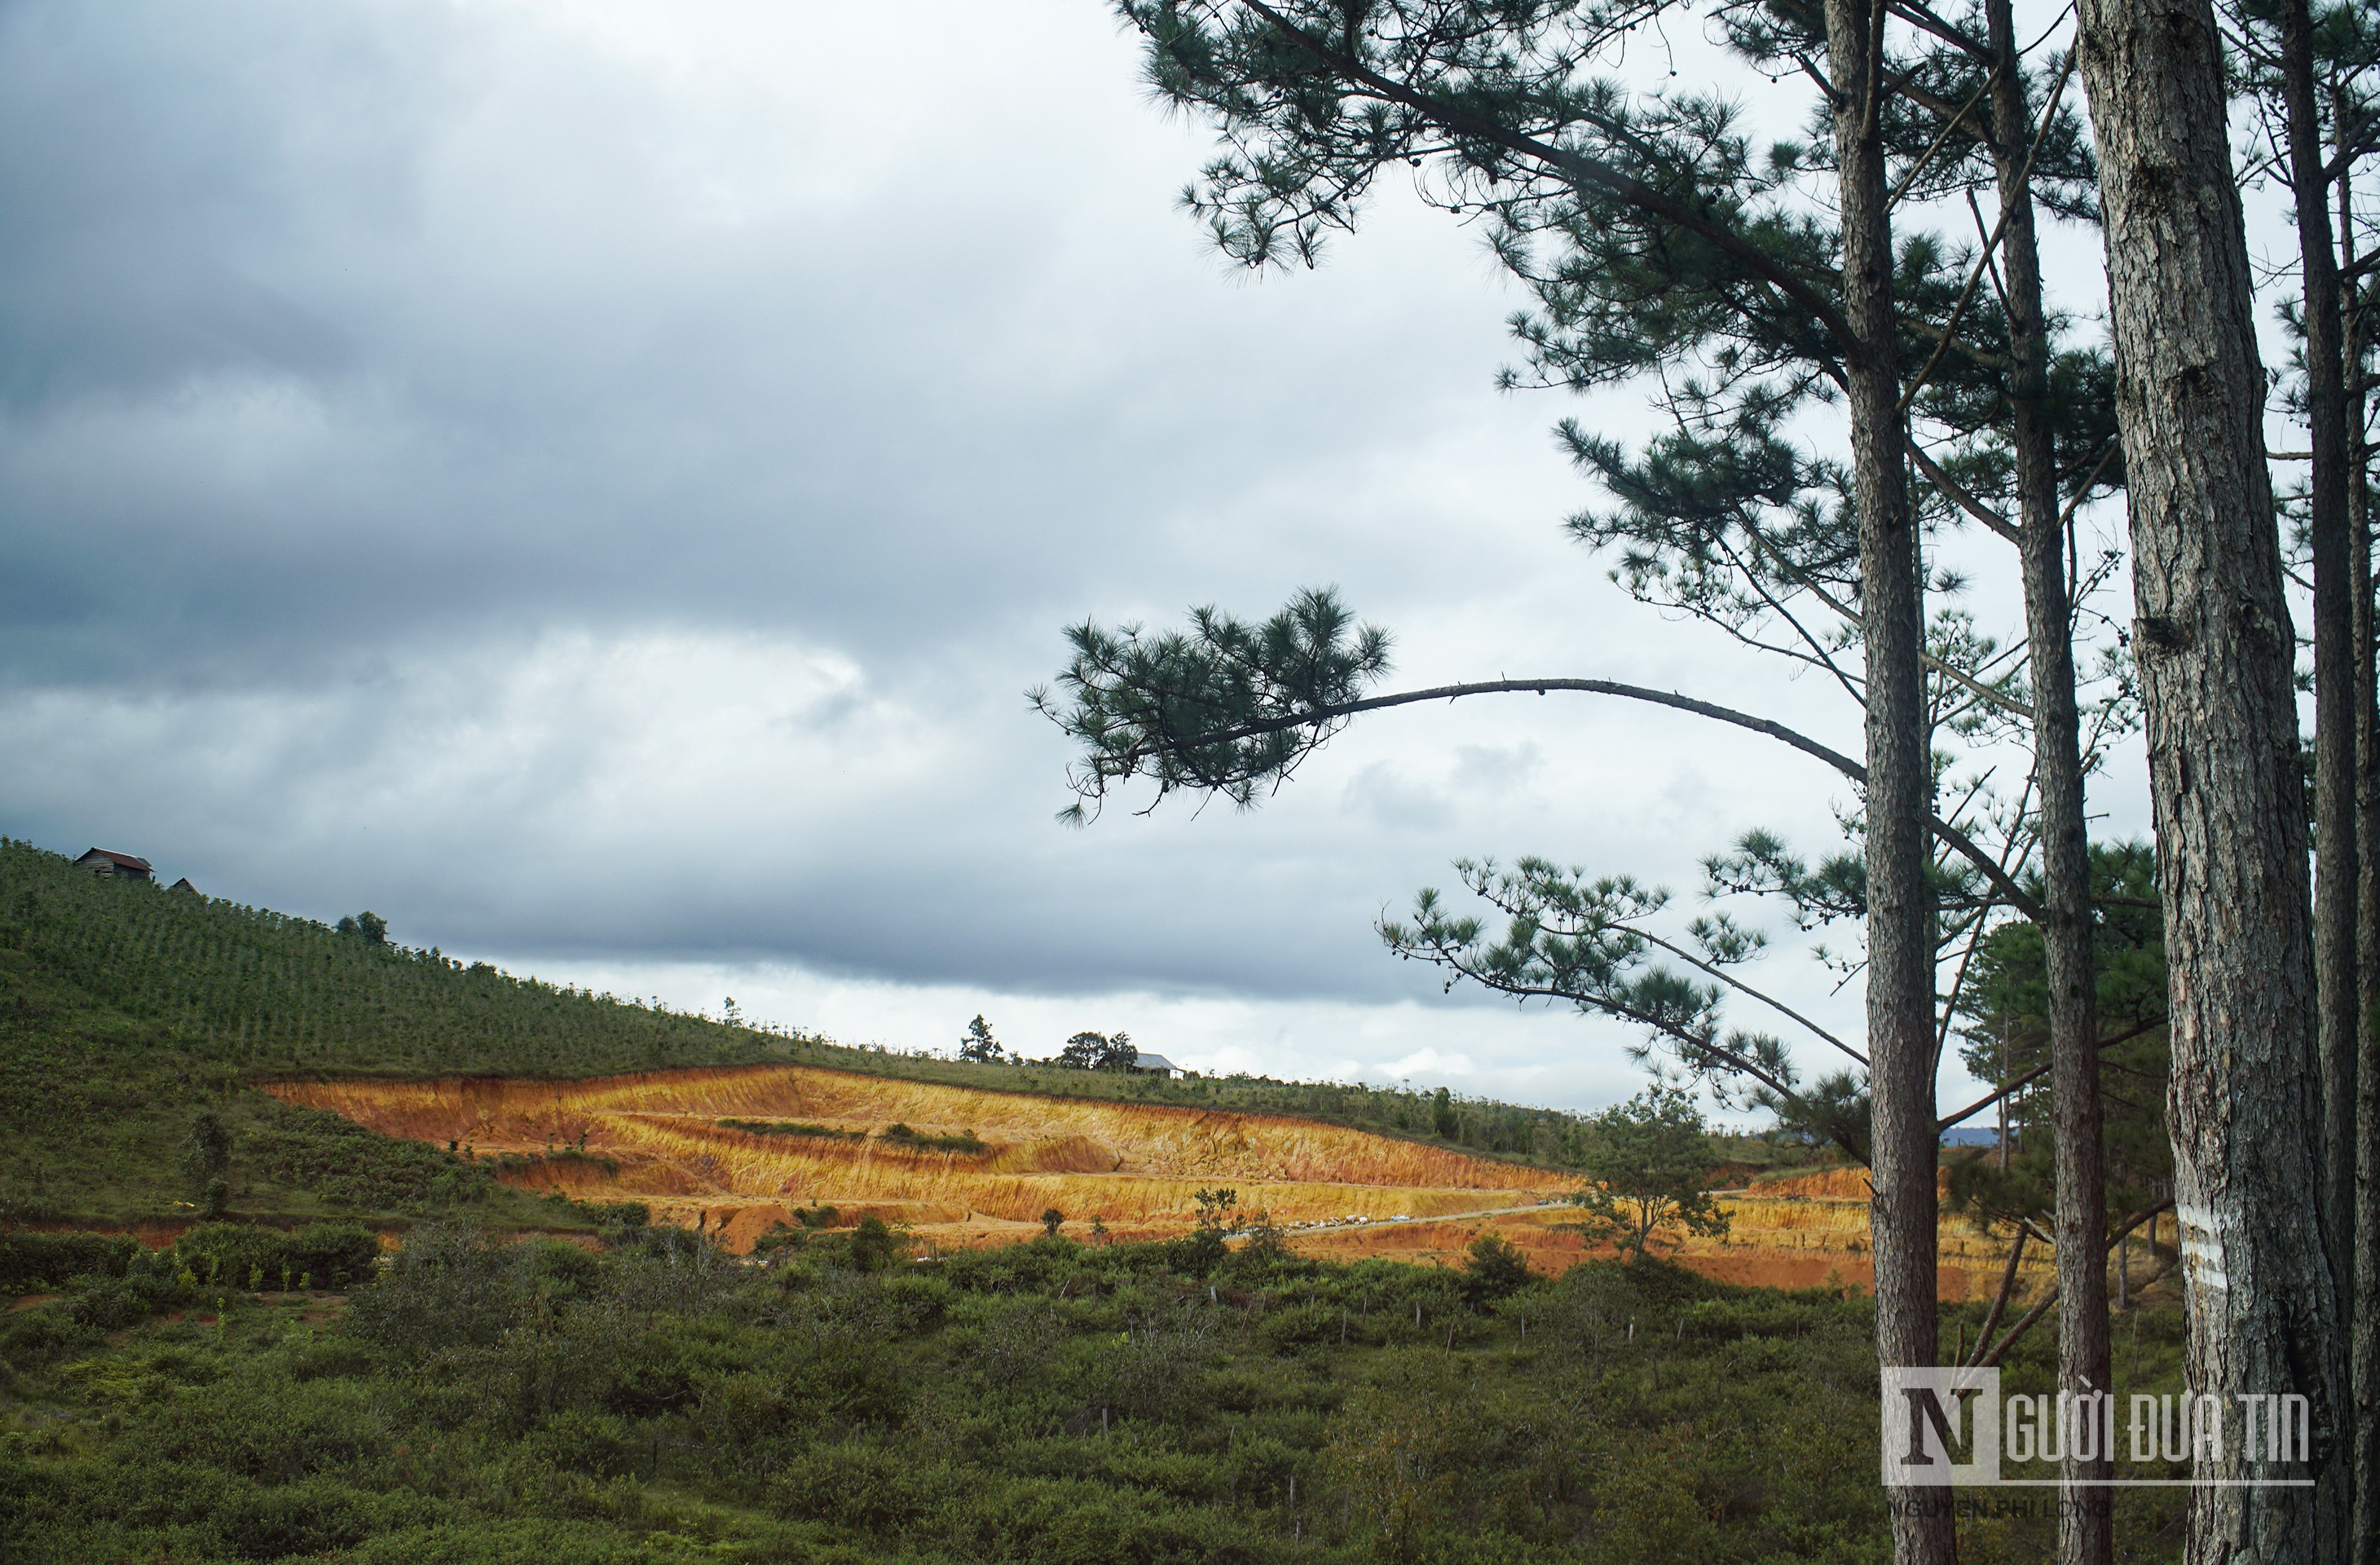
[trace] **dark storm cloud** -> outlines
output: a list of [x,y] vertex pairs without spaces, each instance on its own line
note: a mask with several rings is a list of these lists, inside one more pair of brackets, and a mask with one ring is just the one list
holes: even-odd
[[[15,589],[6,663],[18,676],[125,678],[331,669],[421,633],[606,619],[786,624],[877,656],[949,638],[955,616],[1019,599],[1074,609],[1099,576],[1160,580],[1231,549],[1164,528],[1177,497],[1227,491],[1276,451],[1353,461],[1384,423],[1425,418],[1449,391],[1479,396],[1494,301],[1423,314],[1415,293],[1273,289],[1247,310],[1162,198],[1196,150],[1129,103],[1130,55],[1099,28],[1073,30],[1087,98],[1173,160],[1123,160],[1093,114],[1019,157],[990,137],[892,168],[883,186],[808,201],[780,195],[724,223],[687,195],[688,158],[737,155],[657,86],[619,80],[566,35],[545,39],[542,58],[471,30],[469,14],[359,9],[193,12],[152,8],[139,26],[55,6],[13,12],[0,43],[9,90],[0,156],[6,404],[4,570]],[[851,85],[825,121],[857,141],[917,107]],[[792,43],[795,91],[827,90]],[[731,166],[694,174],[765,184],[766,170]],[[1281,342],[1283,317],[1303,317],[1305,341]]]
[[225,894],[326,916],[373,904],[412,940],[528,954],[763,959],[904,982],[1384,1000],[1435,991],[1381,955],[1369,925],[1463,851],[1546,851],[1691,881],[1692,855],[1753,819],[1824,823],[1825,777],[1772,778],[1670,722],[1563,708],[1415,716],[1349,737],[1280,801],[1247,818],[1183,806],[1070,834],[1052,827],[1064,750],[1018,698],[1060,659],[1059,625],[1081,616],[1170,618],[1193,601],[1264,610],[1294,586],[1330,579],[1400,628],[1416,674],[1607,671],[1694,684],[1556,531],[1576,492],[1543,432],[1559,407],[1492,395],[1505,298],[1469,237],[1391,204],[1318,275],[1256,282],[1226,275],[1169,201],[1205,143],[1152,112],[1099,6],[892,8],[16,6],[0,27],[0,730],[8,831],[71,852],[109,838]]

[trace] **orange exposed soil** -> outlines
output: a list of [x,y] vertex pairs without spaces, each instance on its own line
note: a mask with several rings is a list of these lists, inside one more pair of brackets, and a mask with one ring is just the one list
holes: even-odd
[[[1079,1230],[1096,1214],[1119,1237],[1180,1232],[1191,1225],[1199,1187],[1227,1185],[1284,1224],[1349,1218],[1426,1217],[1536,1203],[1557,1196],[1571,1182],[1556,1174],[1370,1134],[1290,1118],[965,1089],[796,1065],[637,1074],[566,1083],[488,1080],[282,1082],[267,1088],[290,1102],[333,1110],[387,1134],[531,1159],[501,1176],[529,1189],[558,1189],[583,1199],[641,1199],[662,1219],[721,1232],[739,1250],[796,1207],[815,1203],[910,1223],[923,1239],[981,1244],[1037,1231],[1043,1209],[1059,1207]],[[894,1122],[929,1137],[971,1134],[985,1145],[980,1154],[905,1146],[881,1135]],[[864,1140],[759,1134],[720,1123],[728,1119],[806,1124],[864,1134]]]
[[[1670,1256],[1695,1272],[1729,1282],[1780,1288],[1874,1287],[1864,1173],[1833,1170],[1761,1184],[1718,1197],[1730,1222],[1725,1236],[1686,1239]],[[1348,1261],[1371,1255],[1456,1266],[1476,1235],[1490,1231],[1524,1250],[1534,1268],[1555,1275],[1584,1259],[1612,1255],[1610,1247],[1586,1244],[1573,1227],[1574,1211],[1538,1208],[1481,1215],[1473,1219],[1325,1231],[1298,1237],[1296,1248],[1306,1254]],[[1946,1216],[1939,1228],[1937,1283],[1945,1303],[1988,1300],[1996,1292],[2008,1256],[2009,1234],[1978,1231],[1964,1219]],[[2169,1215],[2140,1229],[2132,1280],[2136,1293],[2172,1282],[2176,1236]],[[2026,1252],[2016,1294],[2022,1304],[2035,1300],[2054,1278],[2054,1252],[2042,1245]]]
[[[1559,1271],[1592,1254],[1556,1203],[1576,1182],[1563,1175],[1295,1118],[967,1089],[799,1065],[644,1074],[564,1083],[480,1079],[282,1082],[267,1088],[288,1101],[333,1110],[384,1133],[513,1158],[500,1178],[589,1200],[643,1200],[659,1219],[717,1233],[738,1252],[805,1205],[833,1205],[846,1224],[871,1213],[943,1248],[1013,1241],[1038,1232],[1041,1211],[1056,1207],[1079,1235],[1096,1214],[1117,1238],[1169,1236],[1193,1225],[1195,1192],[1207,1185],[1235,1188],[1244,1210],[1267,1209],[1303,1252],[1349,1260],[1373,1255],[1452,1263],[1478,1231],[1493,1230],[1522,1247],[1541,1270]],[[1837,1169],[1768,1181],[1722,1198],[1732,1223],[1724,1238],[1689,1240],[1676,1258],[1713,1278],[1774,1286],[1871,1285],[1864,1173]],[[1996,1287],[2007,1241],[1947,1219],[1940,1232],[1940,1279],[1945,1299],[1987,1297]],[[935,1150],[884,1139],[895,1122],[926,1136],[974,1135],[982,1151]],[[808,1125],[847,1133],[849,1138],[760,1134],[720,1123],[724,1120]],[[2046,1254],[2028,1260],[2028,1287],[2046,1274]]]

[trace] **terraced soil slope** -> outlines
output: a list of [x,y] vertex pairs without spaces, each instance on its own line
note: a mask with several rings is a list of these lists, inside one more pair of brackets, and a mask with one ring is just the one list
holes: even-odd
[[[1731,1222],[1724,1236],[1687,1238],[1670,1254],[1679,1264],[1706,1276],[1740,1284],[1784,1288],[1874,1287],[1865,1172],[1855,1169],[1831,1169],[1763,1182],[1718,1197]],[[1572,1211],[1535,1208],[1385,1226],[1339,1227],[1300,1237],[1299,1250],[1340,1261],[1378,1256],[1423,1263],[1459,1264],[1468,1244],[1482,1231],[1491,1231],[1521,1248],[1536,1269],[1555,1274],[1591,1256],[1609,1254],[1609,1247],[1585,1244]],[[1997,1291],[2011,1234],[1998,1224],[1986,1231],[1946,1210],[1937,1233],[1937,1284],[1946,1302],[1988,1299]],[[2169,1214],[2155,1219],[2137,1233],[2131,1260],[2135,1293],[2162,1290],[2178,1301],[2176,1233]],[[2016,1299],[2020,1305],[2034,1303],[2054,1281],[2054,1256],[2046,1245],[2025,1253]]]
[[286,1081],[263,1085],[284,1100],[337,1112],[382,1133],[468,1148],[482,1158],[513,1154],[501,1178],[531,1189],[559,1189],[577,1198],[644,1200],[661,1219],[720,1232],[736,1249],[814,1203],[907,1222],[928,1242],[966,1244],[1017,1237],[1055,1207],[1078,1232],[1096,1216],[1119,1238],[1172,1234],[1191,1227],[1197,1189],[1226,1185],[1283,1224],[1308,1225],[1348,1219],[1432,1218],[1535,1205],[1559,1197],[1575,1179],[1433,1146],[1293,1118],[1171,1106],[1062,1099],[913,1082],[807,1066],[758,1066],[628,1074],[571,1082],[492,1079]]
[[[807,1066],[760,1065],[628,1074],[572,1082],[496,1079],[283,1081],[265,1087],[288,1101],[334,1111],[384,1134],[456,1146],[499,1162],[498,1177],[529,1191],[558,1190],[582,1199],[646,1201],[659,1219],[717,1233],[738,1251],[807,1206],[834,1206],[845,1225],[865,1213],[905,1223],[927,1244],[953,1247],[1014,1240],[1038,1231],[1040,1213],[1055,1207],[1079,1235],[1096,1215],[1119,1238],[1160,1237],[1188,1230],[1200,1187],[1232,1187],[1245,1210],[1267,1209],[1305,1253],[1345,1260],[1369,1256],[1453,1263],[1483,1229],[1518,1244],[1539,1269],[1556,1273],[1605,1247],[1585,1244],[1562,1197],[1575,1178],[1294,1117],[981,1090]],[[1733,1282],[1788,1287],[1871,1285],[1865,1175],[1838,1169],[1776,1180],[1720,1197],[1732,1220],[1729,1235],[1688,1240],[1675,1256],[1690,1268]],[[2008,1239],[1948,1217],[1940,1229],[1940,1285],[1947,1299],[1986,1297],[1996,1286]],[[2141,1257],[2143,1283],[2168,1269],[2171,1246],[2161,1242]],[[2022,1298],[2049,1282],[2047,1256],[2029,1256]]]

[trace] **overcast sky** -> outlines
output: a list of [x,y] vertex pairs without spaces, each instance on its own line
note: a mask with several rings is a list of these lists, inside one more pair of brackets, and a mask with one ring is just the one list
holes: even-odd
[[[1512,297],[1471,232],[1392,193],[1317,273],[1257,280],[1227,270],[1173,203],[1208,140],[1147,102],[1134,46],[1095,0],[991,5],[12,5],[0,19],[0,830],[70,854],[95,844],[141,854],[212,893],[326,918],[370,906],[402,940],[571,980],[905,1047],[948,1046],[977,1011],[1029,1054],[1080,1028],[1120,1029],[1190,1065],[1394,1081],[1580,1108],[1634,1089],[1617,1025],[1443,993],[1426,970],[1389,959],[1370,926],[1462,855],[1537,854],[1672,886],[1691,912],[1700,856],[1756,824],[1827,850],[1847,791],[1815,763],[1680,716],[1558,696],[1388,714],[1356,726],[1255,813],[1185,803],[1063,830],[1065,744],[1021,697],[1058,667],[1071,620],[1172,620],[1195,602],[1263,613],[1302,585],[1330,583],[1398,636],[1398,681],[1585,673],[1683,689],[1771,711],[1854,752],[1859,729],[1840,698],[1633,604],[1559,527],[1589,496],[1548,434],[1564,413],[1623,435],[1647,427],[1641,394],[1577,400],[1494,391]],[[1858,1004],[1808,958],[1781,953],[1764,981],[1854,1028]],[[2095,800],[2117,835],[2145,824],[2126,770]],[[1977,611],[2005,627],[2014,603],[1986,588]],[[2096,238],[2064,244],[2088,286]]]

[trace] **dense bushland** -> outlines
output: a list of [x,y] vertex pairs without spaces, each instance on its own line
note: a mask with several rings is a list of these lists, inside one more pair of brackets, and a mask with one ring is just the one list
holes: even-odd
[[[1656,1263],[1587,1265],[1548,1282],[1488,1247],[1467,1269],[1301,1262],[1263,1242],[1232,1252],[1210,1241],[1089,1247],[1061,1238],[916,1264],[881,1231],[798,1235],[764,1264],[732,1260],[680,1231],[614,1231],[609,1253],[431,1227],[336,1306],[214,1283],[125,1332],[121,1315],[88,1319],[113,1277],[12,1316],[0,1458],[0,1533],[29,1559],[490,1560],[1172,1561],[1860,1561],[1884,1559],[1883,1493],[1875,1482],[1875,1373],[1864,1298],[1731,1289]],[[2128,1385],[2169,1382],[2178,1319],[2139,1316]],[[1984,1561],[2041,1559],[2038,1525],[1974,1522],[1965,1557]],[[2120,1502],[2142,1559],[2170,1558],[2169,1498],[2134,1491]],[[2028,1389],[2048,1385],[2045,1338],[2010,1367]]]

